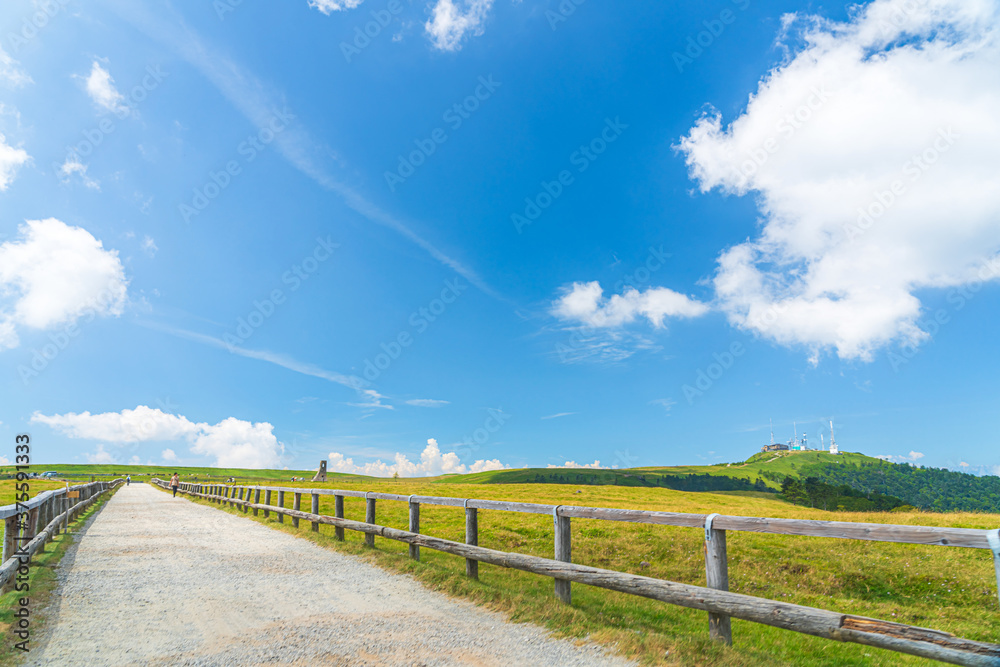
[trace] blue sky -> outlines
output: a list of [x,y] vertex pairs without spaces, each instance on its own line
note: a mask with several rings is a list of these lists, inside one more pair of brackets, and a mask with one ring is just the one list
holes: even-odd
[[135,462],[313,468],[322,457],[344,471],[411,474],[569,464],[625,467],[743,460],[769,440],[769,418],[780,441],[804,431],[816,446],[833,418],[841,449],[969,471],[1000,471],[995,435],[1000,209],[996,3],[882,1],[856,7],[775,2],[639,3],[626,12],[594,2],[455,0],[241,3],[12,0],[0,9],[0,368],[4,374],[0,437],[32,433],[38,462]]

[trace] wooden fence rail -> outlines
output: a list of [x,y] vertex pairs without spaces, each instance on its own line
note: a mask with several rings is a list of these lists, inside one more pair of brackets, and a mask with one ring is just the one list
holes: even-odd
[[104,493],[118,486],[123,480],[117,479],[110,482],[103,481],[77,485],[62,489],[44,491],[24,503],[0,506],[0,518],[3,522],[3,547],[0,568],[0,591],[12,580],[20,568],[27,567],[31,557],[61,531],[66,532],[69,524],[87,507]]
[[[597,508],[322,489],[278,487],[246,487],[181,483],[180,492],[251,511],[277,514],[280,522],[287,513],[296,527],[300,519],[309,521],[315,532],[321,523],[334,526],[336,539],[344,540],[344,530],[362,531],[369,546],[377,536],[408,543],[410,557],[419,560],[421,546],[466,558],[466,575],[477,579],[479,561],[553,577],[556,597],[570,604],[572,581],[646,597],[708,612],[711,638],[732,644],[730,617],[738,618],[839,641],[859,643],[962,665],[1000,667],[1000,646],[963,639],[940,631],[790,604],[728,592],[726,530],[989,549],[993,552],[1000,583],[1000,531],[727,516]],[[571,517],[703,528],[705,532],[707,588],[597,568],[571,563]],[[478,509],[552,514],[554,526],[554,559],[497,551],[478,546]],[[463,507],[466,514],[466,539],[464,544],[419,533],[419,504]],[[409,503],[409,531],[376,524],[376,503],[380,499]],[[365,498],[366,514],[364,523],[344,518],[343,497]],[[319,515],[319,495],[335,496],[335,516]],[[301,494],[311,495],[311,512],[301,511]],[[294,492],[293,509],[284,506],[284,493]],[[278,505],[270,505],[271,491],[278,491]],[[154,478],[152,482],[166,489],[168,483]],[[260,504],[260,492],[265,491],[265,503]]]

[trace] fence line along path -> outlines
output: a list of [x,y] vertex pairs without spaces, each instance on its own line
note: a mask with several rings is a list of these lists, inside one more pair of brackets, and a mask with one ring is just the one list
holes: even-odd
[[43,491],[27,501],[0,507],[0,518],[3,522],[2,561],[0,565],[0,589],[6,587],[14,578],[20,567],[25,577],[32,556],[54,537],[68,529],[69,523],[75,520],[80,513],[105,493],[122,483],[124,479],[116,479],[110,482],[94,482],[72,486],[62,489]]
[[[732,617],[834,640],[868,645],[957,664],[1000,667],[1000,645],[962,639],[944,632],[728,592],[727,530],[984,549],[992,550],[1000,586],[1000,531],[969,529],[764,518],[553,505],[474,499],[392,494],[349,490],[181,483],[180,492],[267,516],[274,512],[281,523],[287,515],[297,527],[301,519],[310,522],[312,531],[318,531],[320,523],[335,526],[337,539],[343,540],[345,530],[361,531],[370,546],[377,535],[410,544],[410,557],[419,560],[419,548],[426,547],[466,558],[468,576],[477,577],[480,562],[537,573],[555,579],[555,595],[565,603],[571,603],[571,582],[583,583],[708,612],[710,637],[732,644],[731,621]],[[656,579],[572,563],[571,517],[698,528],[705,532],[707,587]],[[493,550],[478,545],[478,510],[505,511],[552,515],[555,559]],[[466,512],[466,539],[464,544],[419,533],[420,504],[460,507]],[[406,502],[410,506],[408,531],[380,525],[376,521],[376,500]],[[344,496],[366,499],[365,522],[348,520],[344,516]],[[335,496],[335,516],[319,515],[319,495]],[[302,495],[310,496],[310,512],[302,511]],[[294,498],[292,508],[285,506],[288,494]],[[153,483],[168,489],[167,483],[155,478]]]
[[236,516],[162,492],[149,484],[133,484],[114,495],[67,554],[58,570],[60,585],[45,628],[35,635],[26,667],[57,665],[113,666],[196,665],[223,667],[253,665],[479,665],[498,667],[509,664],[590,667],[627,667],[630,663],[592,645],[578,646],[571,640],[556,640],[534,625],[509,623],[501,615],[426,589],[411,577],[389,573],[371,564]]

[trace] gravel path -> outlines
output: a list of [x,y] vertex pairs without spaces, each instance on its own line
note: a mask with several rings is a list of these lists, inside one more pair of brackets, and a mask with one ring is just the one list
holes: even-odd
[[28,665],[314,665],[631,665],[595,647],[554,639],[537,626],[509,623],[499,614],[427,590],[410,577],[389,573],[353,558],[236,516],[137,484],[120,490],[90,523],[81,539],[68,551],[59,568],[59,588],[45,630],[34,637]]

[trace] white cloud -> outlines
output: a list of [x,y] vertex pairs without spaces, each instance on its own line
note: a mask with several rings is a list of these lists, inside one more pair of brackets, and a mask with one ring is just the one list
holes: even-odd
[[338,452],[331,452],[328,457],[328,471],[358,474],[380,477],[390,477],[397,473],[402,477],[434,476],[444,474],[461,474],[506,469],[510,467],[497,460],[478,460],[468,466],[462,463],[455,452],[442,453],[436,440],[432,438],[427,440],[427,445],[421,454],[419,462],[411,462],[406,455],[396,452],[393,463],[386,463],[379,459],[374,462],[358,465],[354,463],[353,458],[349,458]]
[[137,455],[133,455],[129,461],[129,465],[139,465],[141,464],[141,460],[139,456]]
[[[31,423],[42,423],[71,438],[105,441],[115,443],[128,443],[160,441],[185,441],[191,443],[190,451],[194,454],[212,457],[214,467],[277,468],[285,446],[273,434],[273,426],[267,422],[254,423],[230,417],[214,425],[193,422],[181,415],[175,415],[141,405],[132,410],[94,414],[88,412],[45,415],[35,411],[31,418]],[[162,451],[162,458],[169,461],[168,455],[176,455],[171,449]]]
[[743,113],[724,128],[719,113],[705,115],[679,143],[692,175],[703,192],[716,189],[728,194],[755,193],[764,224],[759,236],[722,251],[714,281],[718,302],[733,325],[788,346],[805,345],[814,364],[825,350],[834,350],[843,359],[871,360],[876,349],[893,344],[917,344],[928,336],[919,326],[921,304],[915,293],[928,288],[952,288],[1000,275],[1000,264],[982,268],[1000,249],[1000,177],[994,167],[1000,144],[996,112],[1000,105],[998,4],[983,0],[877,0],[857,10],[846,24],[795,15],[785,17],[785,28],[805,45],[762,79]]
[[15,88],[32,82],[31,77],[20,67],[20,63],[14,59],[0,45],[0,82],[4,82]]
[[908,455],[877,455],[875,458],[897,463],[912,463],[924,457],[924,453],[911,450]]
[[364,0],[309,0],[308,4],[310,8],[315,8],[323,13],[328,15],[335,11],[340,11],[346,9],[353,9],[361,4]]
[[151,257],[155,256],[156,252],[158,251],[158,247],[152,237],[146,235],[143,240],[141,244],[141,249],[145,252]]
[[90,74],[86,79],[86,91],[96,105],[105,110],[123,116],[129,114],[129,107],[124,103],[125,97],[115,88],[114,81],[109,72],[102,67],[98,60],[94,60]]
[[567,461],[562,465],[549,464],[546,467],[550,469],[573,468],[578,469],[608,469],[608,466],[601,466],[599,460],[595,460],[592,464],[579,464],[574,461]]
[[540,417],[541,420],[546,420],[579,414],[575,412],[563,412],[561,413],[557,413],[550,415]]
[[89,412],[58,414],[48,416],[36,411],[31,418],[32,423],[42,423],[58,431],[71,438],[105,441],[115,443],[128,443],[175,440],[192,436],[198,432],[201,425],[193,423],[183,416],[166,413],[140,404],[135,410],[125,409],[120,412],[93,414]]
[[437,0],[432,10],[432,18],[425,23],[425,29],[436,49],[448,51],[458,50],[466,33],[470,32],[477,36],[483,33],[482,24],[491,8],[493,0],[457,0],[458,5],[454,0]]
[[161,458],[165,461],[171,462],[175,462],[179,460],[174,450],[168,448],[161,451]]
[[197,436],[191,449],[192,453],[214,457],[215,461],[214,465],[220,467],[274,468],[279,465],[284,448],[273,433],[273,428],[271,424],[264,422],[254,424],[231,417],[213,426],[202,425],[201,433]]
[[74,153],[68,156],[66,160],[60,168],[60,173],[62,177],[62,182],[68,183],[70,178],[73,174],[77,174],[88,189],[100,190],[100,182],[87,177],[88,165],[84,165]]
[[431,399],[412,399],[405,401],[406,404],[418,407],[442,407],[449,404],[450,402],[445,400]]
[[10,460],[4,455],[0,455],[0,465],[10,465]]
[[640,316],[647,318],[654,326],[661,327],[665,317],[695,317],[708,312],[708,306],[667,288],[651,288],[642,293],[633,288],[627,288],[622,295],[612,295],[610,299],[605,299],[599,282],[594,281],[587,283],[574,282],[572,286],[563,289],[563,295],[553,303],[552,313],[565,320],[572,320],[594,328],[618,327],[631,322]]
[[670,398],[663,398],[650,401],[649,405],[659,405],[664,408],[667,413],[670,413],[672,407],[676,405],[676,401]]
[[104,449],[104,445],[98,444],[94,453],[93,454],[87,453],[84,455],[88,463],[95,464],[111,464],[116,462],[115,457],[109,452]]
[[106,315],[120,316],[126,300],[128,283],[116,250],[104,250],[101,242],[84,229],[70,226],[54,218],[29,221],[19,227],[20,242],[11,241],[0,245],[0,305],[0,349],[16,347],[19,343],[17,326],[41,329],[72,323],[83,316]]
[[0,192],[6,191],[21,166],[30,160],[28,153],[23,148],[15,148],[6,143],[6,137],[0,132]]

